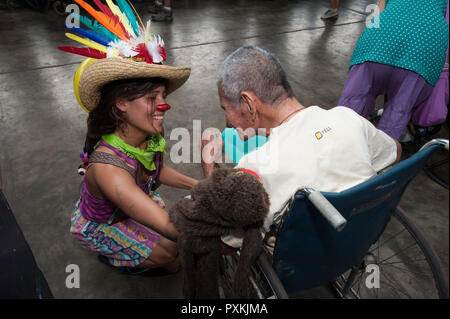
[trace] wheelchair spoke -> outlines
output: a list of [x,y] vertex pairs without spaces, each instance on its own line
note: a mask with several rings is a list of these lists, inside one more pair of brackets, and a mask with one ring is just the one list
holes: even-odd
[[[406,230],[406,228],[402,228],[404,229],[402,230],[396,234],[392,236],[392,237],[385,241],[380,245],[379,243],[379,239],[377,242],[378,242],[378,248],[381,246],[383,246],[387,243],[395,238],[396,238],[402,233]],[[373,252],[376,248],[375,248],[371,250],[370,249],[369,253]]]
[[[404,263],[403,261],[397,261],[395,262],[383,263],[383,265],[389,265],[393,264]],[[428,261],[425,259],[414,259],[410,261],[418,262],[423,261]]]
[[358,292],[359,297],[361,294],[361,285],[363,277],[364,272],[363,274],[362,270],[359,278],[358,290],[357,290]]
[[[439,292],[436,288],[436,278],[427,253],[417,238],[417,233],[410,227],[409,220],[405,219],[404,213],[400,212],[393,215],[384,232],[370,248],[363,261],[361,273],[355,276],[355,281],[351,285],[348,297],[365,298],[435,298],[439,298]],[[379,266],[379,288],[371,288],[366,285],[367,275],[364,269],[371,264]],[[348,281],[348,273],[342,278],[345,287],[346,277]]]
[[[401,292],[404,295],[410,299],[412,297],[409,294],[400,289],[399,289],[398,285],[397,287],[392,284],[394,284],[391,279],[390,279],[383,273],[380,274],[388,281],[383,281],[383,284],[386,284],[392,288],[393,288],[393,290],[401,299],[401,295],[397,292]],[[380,286],[381,288],[381,284],[380,282]]]
[[392,267],[397,269],[401,271],[406,274],[410,274],[411,277],[413,277],[413,274],[416,274],[424,276],[430,278],[432,278],[432,275],[428,274],[428,275],[422,272],[412,271],[411,270],[396,266],[395,266],[391,264],[384,264],[384,265]]
[[385,261],[390,259],[401,254],[402,253],[403,253],[410,248],[417,245],[416,243],[415,243],[411,245],[401,251],[394,254],[389,257],[384,259],[380,262],[378,263],[381,264]]

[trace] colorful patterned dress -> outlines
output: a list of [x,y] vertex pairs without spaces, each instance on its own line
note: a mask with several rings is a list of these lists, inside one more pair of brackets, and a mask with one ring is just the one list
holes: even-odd
[[[84,247],[108,258],[111,265],[118,267],[136,267],[147,259],[156,245],[160,238],[159,234],[133,220],[130,218],[126,218],[117,222],[112,221],[114,216],[113,214],[118,211],[113,203],[108,200],[97,199],[90,193],[84,180],[80,199],[76,204],[72,214],[70,231],[75,238],[79,239]],[[146,184],[140,184],[136,180],[136,184],[157,204],[162,208],[165,208],[165,204],[159,194],[155,191],[151,190],[153,184],[159,171],[159,165],[157,165],[157,171],[154,175],[150,177]],[[128,163],[137,169],[137,163],[128,157],[121,151],[103,142],[101,145],[106,146],[111,149]]]

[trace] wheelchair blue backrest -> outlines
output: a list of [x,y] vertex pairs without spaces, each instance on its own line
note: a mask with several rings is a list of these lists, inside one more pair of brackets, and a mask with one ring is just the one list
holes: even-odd
[[289,211],[283,216],[284,220],[278,233],[274,256],[273,266],[288,293],[315,287],[335,279],[346,271],[360,263],[371,246],[383,232],[402,196],[409,183],[423,167],[434,151],[444,146],[441,144],[435,144],[420,151],[386,171],[359,185],[339,193],[322,193],[347,220],[347,226],[340,232],[335,231],[307,198],[301,193],[296,194]]

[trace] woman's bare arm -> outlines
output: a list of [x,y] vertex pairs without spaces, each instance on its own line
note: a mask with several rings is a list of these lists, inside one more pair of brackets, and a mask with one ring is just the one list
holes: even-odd
[[172,240],[176,241],[179,233],[169,219],[168,213],[158,205],[146,194],[137,186],[134,180],[128,172],[120,168],[111,165],[95,163],[89,172],[92,174],[97,185],[103,194],[123,211],[128,216],[134,220],[150,228],[163,236]]
[[380,0],[378,4],[379,12],[381,13],[385,8],[385,4],[386,6],[385,0]]
[[164,165],[161,170],[159,177],[160,182],[165,185],[178,188],[187,189],[191,189],[199,181],[185,175],[166,165]]

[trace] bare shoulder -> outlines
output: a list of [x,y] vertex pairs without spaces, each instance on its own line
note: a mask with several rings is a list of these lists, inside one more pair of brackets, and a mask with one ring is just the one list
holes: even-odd
[[[105,188],[116,183],[126,184],[133,183],[134,185],[134,178],[128,171],[123,168],[112,165],[107,163],[93,162],[94,163],[89,163],[87,172],[86,173],[86,179],[87,185],[89,189],[93,195],[99,198],[103,198],[106,191]],[[121,161],[128,165],[125,161],[111,150],[105,147],[100,146],[95,150],[101,152],[106,153]]]
[[87,174],[87,179],[90,175],[94,179],[97,185],[104,181],[108,182],[112,180],[117,180],[115,179],[130,181],[134,183],[134,177],[127,171],[123,168],[113,165],[105,163],[90,163],[89,168]]

